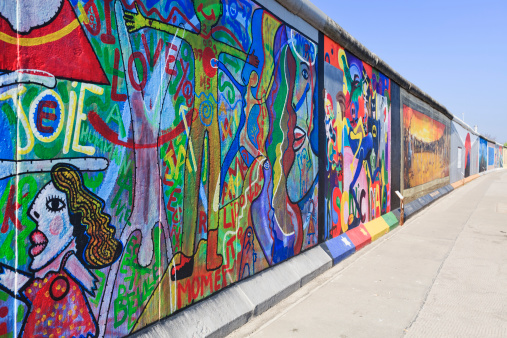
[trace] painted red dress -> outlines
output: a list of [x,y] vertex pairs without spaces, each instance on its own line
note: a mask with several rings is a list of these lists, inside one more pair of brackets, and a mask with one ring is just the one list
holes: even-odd
[[84,290],[80,286],[63,268],[69,256],[65,256],[58,272],[50,272],[43,279],[37,278],[33,279],[23,293],[32,305],[24,326],[23,333],[23,337],[46,337],[50,336],[57,337],[95,337],[97,333],[97,325],[84,294]]

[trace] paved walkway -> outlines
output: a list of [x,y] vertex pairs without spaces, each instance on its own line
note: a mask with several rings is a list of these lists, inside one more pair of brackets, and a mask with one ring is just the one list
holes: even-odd
[[507,337],[507,171],[503,170],[483,176],[452,192],[412,218],[403,226],[396,229],[321,275],[285,300],[232,333],[230,337],[279,337],[283,336],[324,337]]

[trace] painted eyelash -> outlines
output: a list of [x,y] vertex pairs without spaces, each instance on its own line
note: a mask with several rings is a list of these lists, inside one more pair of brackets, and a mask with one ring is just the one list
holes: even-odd
[[66,204],[65,205],[65,201],[61,198],[55,195],[48,195],[46,198],[46,208],[50,209],[47,206],[50,201],[55,199],[59,201],[61,203],[62,207],[57,210],[47,210],[50,212],[55,213],[60,210],[64,208]]
[[59,197],[55,195],[48,195],[46,198],[46,202],[47,204],[50,200],[55,199],[59,200],[59,201],[63,202],[63,200]]

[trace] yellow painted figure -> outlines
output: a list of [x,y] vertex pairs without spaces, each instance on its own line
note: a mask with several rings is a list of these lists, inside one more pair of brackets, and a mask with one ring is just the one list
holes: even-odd
[[[198,207],[201,172],[204,167],[209,168],[207,207],[207,221],[208,237],[206,266],[208,270],[215,270],[222,265],[222,255],[217,253],[218,245],[220,166],[220,141],[217,100],[218,87],[217,78],[217,65],[220,55],[224,53],[257,66],[259,61],[255,55],[246,53],[214,39],[212,35],[212,30],[221,17],[223,8],[220,0],[194,0],[194,9],[200,23],[200,32],[195,32],[145,17],[136,5],[137,13],[125,13],[125,22],[130,33],[143,28],[150,28],[177,36],[187,42],[193,49],[195,64],[195,90],[190,131],[187,154],[186,158],[183,215],[183,225],[180,262],[176,267],[171,270],[171,277],[180,279],[190,276],[193,270],[193,261],[198,215]],[[205,139],[207,139],[208,146],[205,148]],[[208,165],[203,161],[204,157],[208,161]],[[200,156],[204,151],[206,155]]]

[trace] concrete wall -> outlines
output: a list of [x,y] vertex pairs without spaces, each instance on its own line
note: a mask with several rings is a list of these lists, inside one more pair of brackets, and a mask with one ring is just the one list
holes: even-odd
[[357,227],[390,211],[391,189],[390,191],[391,116],[390,79],[342,48],[339,44],[326,37],[324,37],[324,80],[326,147],[327,157],[324,187],[325,203],[325,229],[327,238],[333,238],[350,229]]
[[[0,336],[125,336],[213,295],[223,289],[293,257],[328,239],[349,254],[379,237],[398,223],[391,210],[400,206],[394,192],[400,190],[408,202],[465,176],[500,166],[502,148],[491,143],[492,161],[488,168],[488,141],[473,134],[465,124],[451,122],[452,116],[442,105],[410,83],[309,3],[301,0],[176,0],[163,2],[143,0],[47,0],[36,6],[28,0],[0,4],[0,256]],[[449,191],[446,186],[433,197]]]
[[487,169],[490,170],[495,168],[496,166],[496,156],[497,158],[496,152],[496,148],[495,150],[496,145],[494,143],[490,142],[487,143],[488,157],[488,165]]
[[486,140],[484,138],[480,137],[480,141],[479,160],[479,170],[480,172],[484,172],[489,169],[488,168],[488,144]]
[[478,161],[479,157],[479,137],[465,126],[456,120],[451,121],[451,141],[450,174],[450,183],[453,183],[464,178],[477,174],[479,171]]
[[401,96],[401,107],[400,111],[402,140],[401,151],[402,155],[401,164],[403,179],[401,183],[402,193],[408,202],[450,183],[449,176],[449,167],[451,147],[450,141],[451,127],[451,120],[445,115],[402,89]]
[[318,241],[318,31],[272,1],[263,1],[272,11],[253,1],[136,1],[83,1],[53,0],[38,8],[30,7],[28,1],[10,2],[1,6],[0,115],[1,136],[0,144],[1,274],[0,334],[29,336],[44,332],[67,336],[124,336],[265,269],[316,245]]
[[502,146],[498,145],[500,144],[495,144],[495,168],[501,168],[500,162],[501,158],[501,155],[503,152]]

